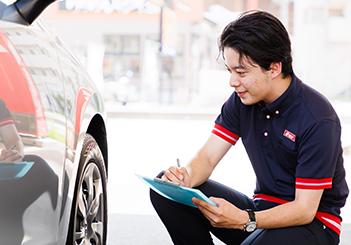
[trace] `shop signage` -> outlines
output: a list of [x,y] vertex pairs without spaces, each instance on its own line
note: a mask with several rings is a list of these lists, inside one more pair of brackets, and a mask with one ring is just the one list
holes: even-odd
[[80,11],[89,12],[104,12],[107,14],[111,13],[115,11],[122,13],[127,14],[132,11],[136,11],[144,13],[149,13],[151,14],[160,13],[160,7],[146,0],[61,0],[60,3],[60,10]]

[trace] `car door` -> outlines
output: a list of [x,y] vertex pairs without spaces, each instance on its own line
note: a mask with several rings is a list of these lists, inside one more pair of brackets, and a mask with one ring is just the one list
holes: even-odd
[[[61,76],[60,67],[55,44],[51,36],[39,25],[25,26],[7,22],[0,22],[0,40],[1,50],[0,57],[1,69],[0,73],[1,81],[0,97],[4,100],[11,114],[24,145],[24,151],[26,155],[33,155],[37,159],[31,170],[23,178],[17,179],[0,180],[0,187],[7,198],[0,202],[0,210],[2,219],[7,217],[11,221],[10,230],[3,221],[0,226],[0,236],[4,244],[16,244],[21,241],[27,244],[51,244],[58,240],[58,229],[63,198],[62,194],[64,179],[64,169],[66,145],[66,101]],[[12,239],[7,241],[5,237]]]

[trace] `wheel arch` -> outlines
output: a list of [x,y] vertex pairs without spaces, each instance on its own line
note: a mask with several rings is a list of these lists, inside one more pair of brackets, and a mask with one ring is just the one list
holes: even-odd
[[78,173],[81,166],[81,159],[83,152],[84,137],[88,134],[90,134],[96,142],[101,152],[107,180],[108,176],[108,147],[106,125],[106,113],[103,101],[101,95],[98,93],[94,93],[90,94],[89,92],[84,94],[88,96],[81,107],[81,109],[77,115],[79,119],[75,128],[75,135],[76,139],[74,145],[75,153],[71,161],[73,165],[65,164],[66,171],[69,173],[69,182],[67,188],[67,203],[63,204],[61,212],[62,217],[60,226],[62,231],[60,235],[59,234],[60,239],[64,239],[65,245],[67,241],[67,236],[69,233],[70,223],[72,216],[73,201],[77,182]]
[[96,114],[91,120],[86,132],[93,136],[96,141],[97,142],[102,153],[105,165],[106,175],[108,178],[108,148],[107,135],[105,122],[101,115],[100,114]]

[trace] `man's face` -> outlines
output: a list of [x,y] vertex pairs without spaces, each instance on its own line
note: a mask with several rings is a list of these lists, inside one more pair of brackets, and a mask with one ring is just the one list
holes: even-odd
[[240,98],[243,104],[250,105],[263,101],[267,104],[272,102],[277,98],[274,94],[274,83],[270,75],[270,71],[265,71],[258,65],[248,60],[244,57],[242,59],[239,63],[239,53],[235,50],[231,48],[226,47],[224,50],[224,55],[226,66],[231,75],[230,78],[230,86],[234,88],[237,94]]

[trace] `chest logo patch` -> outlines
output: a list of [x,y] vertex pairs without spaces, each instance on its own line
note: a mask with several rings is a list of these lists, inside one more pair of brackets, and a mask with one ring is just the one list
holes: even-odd
[[287,130],[285,130],[283,135],[292,141],[295,142],[296,136],[296,135]]

